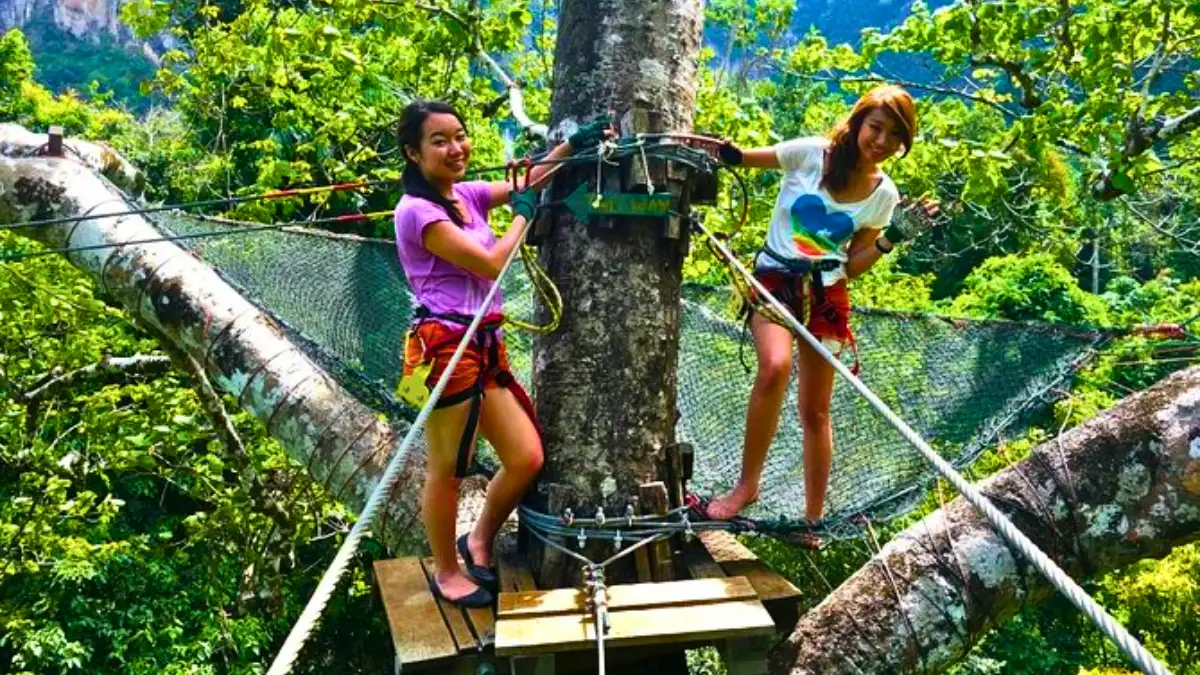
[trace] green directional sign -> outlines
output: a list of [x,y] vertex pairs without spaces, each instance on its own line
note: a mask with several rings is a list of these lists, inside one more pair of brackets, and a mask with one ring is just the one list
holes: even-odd
[[592,215],[611,216],[630,216],[663,217],[669,215],[672,197],[669,193],[647,194],[613,193],[601,193],[597,202],[595,194],[588,191],[586,184],[581,184],[563,201],[577,219],[586,221]]

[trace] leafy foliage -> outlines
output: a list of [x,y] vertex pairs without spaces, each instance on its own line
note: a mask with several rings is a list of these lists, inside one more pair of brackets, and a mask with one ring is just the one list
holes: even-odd
[[[39,405],[24,403],[22,396],[51,377],[97,363],[104,358],[154,353],[157,342],[95,297],[92,285],[64,260],[43,258],[0,268],[0,552],[0,663],[13,673],[92,672],[257,672],[299,611],[344,532],[350,515],[321,491],[252,418],[241,412],[233,416],[247,449],[243,456],[220,444],[185,377],[178,375],[83,382]],[[346,671],[385,669],[390,661],[381,612],[362,567],[355,567],[349,590],[339,598],[314,651],[324,651]],[[34,245],[8,233],[0,233],[0,252],[26,251]]]
[[[917,2],[906,22],[887,34],[867,30],[857,47],[830,44],[816,30],[793,39],[794,2],[708,2],[712,47],[703,51],[694,127],[751,148],[829,131],[861,91],[885,77],[894,58],[934,67],[934,75],[915,79],[921,132],[910,154],[884,166],[905,194],[940,197],[946,222],[889,256],[852,285],[856,303],[873,307],[1121,327],[1188,320],[1200,310],[1200,175],[1195,56],[1200,8],[1194,0],[967,1],[933,11]],[[243,413],[234,418],[248,450],[242,457],[220,444],[183,375],[81,383],[67,395],[30,409],[20,397],[48,374],[157,349],[152,339],[94,297],[94,289],[63,261],[48,259],[0,268],[0,663],[17,672],[256,672],[278,646],[350,518]],[[148,174],[152,197],[172,201],[243,194],[296,185],[398,177],[399,157],[392,128],[399,109],[414,97],[446,97],[461,106],[473,136],[476,166],[497,164],[508,144],[527,149],[498,111],[495,83],[469,57],[476,40],[526,85],[526,108],[534,119],[548,119],[555,29],[552,4],[541,0],[273,3],[262,0],[171,2],[132,0],[123,18],[144,36],[168,29],[184,44],[154,76],[152,90],[171,104],[134,118],[99,96],[56,95],[34,79],[59,65],[34,59],[21,31],[0,35],[0,119],[109,141]],[[1180,673],[1196,673],[1200,561],[1194,545],[1091,582],[1098,598]],[[1035,444],[1196,360],[1196,344],[1131,337],[1116,341],[1076,378],[1071,391],[1033,431],[984,455],[972,471],[979,478],[1021,460]],[[1124,673],[1120,658],[1073,609],[1057,601],[1026,611],[982,640],[957,673]],[[389,644],[365,564],[333,606],[304,667],[321,672],[379,672],[391,666]],[[837,544],[815,559],[777,542],[753,539],[751,546],[804,588],[810,604],[861,566],[871,553],[865,543]],[[396,190],[242,205],[229,215],[262,221],[390,208]],[[760,245],[776,192],[777,174],[745,173],[751,217],[731,244],[745,259]],[[728,271],[706,248],[694,245],[684,271],[688,280],[722,284]],[[706,223],[729,233],[737,226],[738,183],[724,180],[719,207],[706,208]],[[937,492],[910,518],[880,527],[884,540],[939,504]],[[694,672],[721,672],[712,652],[691,656]],[[32,243],[0,233],[0,251],[21,250]]]

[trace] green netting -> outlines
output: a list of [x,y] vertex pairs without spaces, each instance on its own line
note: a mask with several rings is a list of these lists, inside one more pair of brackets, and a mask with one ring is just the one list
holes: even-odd
[[[857,310],[852,322],[859,341],[863,381],[956,467],[968,464],[1003,432],[1015,435],[1102,339],[1103,334],[1042,325]],[[396,401],[391,393],[400,368],[401,342],[414,305],[391,242],[287,230],[182,241],[260,307],[274,315],[311,356],[366,404],[397,417],[411,419],[416,413]],[[729,290],[689,285],[684,289],[679,373],[680,440],[692,444],[696,454],[692,491],[709,496],[731,487],[739,472],[746,406],[754,374],[742,364],[753,361],[753,347],[742,345],[743,333]],[[830,522],[836,524],[862,514],[885,520],[909,510],[934,478],[933,470],[893,428],[844,382],[837,382],[832,409],[836,447],[826,508]],[[777,437],[769,455],[760,502],[746,514],[758,520],[798,519],[803,516],[802,438],[796,413],[796,390],[794,377]],[[505,280],[506,311],[515,316],[532,319],[533,299],[527,274],[517,265]],[[156,216],[157,226],[174,236],[237,229],[237,224],[182,215]],[[527,333],[508,331],[506,337],[515,374],[528,386],[532,340]]]

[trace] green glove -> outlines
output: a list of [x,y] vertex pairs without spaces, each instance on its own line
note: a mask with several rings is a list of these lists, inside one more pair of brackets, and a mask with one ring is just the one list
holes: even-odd
[[515,215],[522,216],[528,221],[532,221],[537,209],[538,194],[531,188],[526,188],[518,191],[510,191],[510,203]]
[[924,230],[934,226],[934,218],[939,212],[938,202],[930,200],[911,201],[906,198],[894,212],[889,225],[884,232],[884,236],[893,244],[897,244],[915,236]]
[[610,123],[608,116],[602,116],[580,127],[568,138],[568,142],[574,150],[590,149],[605,139],[605,132],[609,129]]

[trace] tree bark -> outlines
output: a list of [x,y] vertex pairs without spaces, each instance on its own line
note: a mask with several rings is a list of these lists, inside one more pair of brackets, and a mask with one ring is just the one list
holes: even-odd
[[[70,261],[90,275],[100,289],[172,342],[171,346],[198,360],[216,388],[236,398],[240,405],[264,423],[269,431],[337,499],[356,509],[362,507],[408,427],[390,427],[341,387],[288,340],[276,322],[230,287],[213,269],[171,242],[121,246],[121,242],[161,238],[161,234],[139,215],[126,215],[20,230],[54,247],[109,244],[113,247],[67,254]],[[11,223],[36,219],[124,212],[137,206],[92,172],[104,168],[88,160],[105,154],[83,142],[70,143],[81,151],[64,159],[37,158],[15,159],[0,156],[0,222]],[[422,540],[408,536],[417,517],[425,451],[418,444],[408,456],[405,469],[394,488],[390,508],[376,532],[396,548],[413,549]],[[0,150],[21,157],[31,157],[27,145],[42,139],[14,125],[1,125]],[[469,490],[468,501],[482,498]]]
[[[1200,367],[1192,367],[1120,403],[1111,410],[1035,449],[1029,458],[980,484],[981,489],[1018,527],[1075,579],[1098,575],[1147,557],[1163,557],[1174,547],[1200,538]],[[801,674],[939,672],[962,658],[979,637],[1016,614],[1024,605],[1045,601],[1056,591],[992,530],[980,514],[959,498],[896,536],[867,564],[802,619],[788,639],[776,647],[770,658],[770,672]]]
[[[663,454],[675,438],[680,282],[688,237],[663,238],[661,220],[622,218],[611,227],[592,226],[574,219],[566,209],[555,209],[550,232],[541,243],[540,259],[562,292],[565,303],[561,329],[536,341],[533,378],[546,455],[540,505],[546,509],[546,494],[560,486],[575,514],[592,516],[600,506],[620,515],[642,483],[660,478]],[[610,114],[623,133],[688,130],[691,124],[703,11],[702,0],[566,0],[561,4],[551,126],[562,135],[601,114]],[[596,170],[594,165],[558,177],[553,191],[560,197],[586,180],[594,191]],[[615,189],[618,170],[606,167],[606,179]]]

